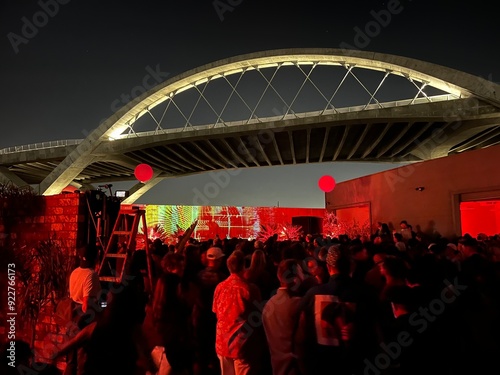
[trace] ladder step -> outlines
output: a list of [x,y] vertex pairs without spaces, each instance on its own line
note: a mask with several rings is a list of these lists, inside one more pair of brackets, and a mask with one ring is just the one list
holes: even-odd
[[116,283],[120,282],[120,278],[116,277],[99,277],[100,281],[111,282],[118,282]]
[[130,231],[115,231],[111,234],[116,235],[131,235],[132,232]]
[[[121,276],[117,277],[116,274],[127,272],[127,261],[129,253],[115,253],[120,250],[115,246],[119,245],[113,239],[121,240],[121,238],[115,236],[128,236],[125,242],[129,244],[128,252],[137,251],[136,237],[144,237],[144,243],[147,244],[148,238],[147,233],[138,233],[138,227],[142,224],[146,230],[146,210],[135,207],[132,208],[120,209],[114,225],[113,230],[110,236],[111,240],[108,243],[101,261],[98,272],[100,282],[105,282],[120,283],[122,280]],[[145,246],[147,265],[147,270],[142,271],[144,278],[148,278],[148,290],[153,293],[153,278],[151,272],[151,265],[149,259],[148,246]],[[116,268],[116,273],[112,271]],[[122,258],[122,261],[117,260]],[[115,261],[110,259],[116,259]]]
[[137,209],[121,209],[119,212],[119,214],[124,215],[135,215],[140,214],[145,212],[145,210]]
[[127,254],[126,254],[109,253],[105,255],[104,258],[123,258],[123,259],[127,257]]

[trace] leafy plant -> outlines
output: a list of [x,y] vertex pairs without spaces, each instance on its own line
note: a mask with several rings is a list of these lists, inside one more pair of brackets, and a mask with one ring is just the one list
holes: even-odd
[[12,240],[12,232],[15,226],[23,217],[36,215],[42,213],[44,209],[44,203],[43,198],[34,191],[30,186],[24,187],[18,187],[11,183],[0,183],[0,224],[3,225],[3,230],[0,237],[0,244],[9,247]]
[[174,232],[167,235],[166,237],[166,241],[167,243],[176,245],[179,243],[180,237],[181,239],[184,235],[186,231],[186,230],[182,228],[178,225],[176,223],[176,228],[177,228]]
[[349,221],[343,221],[338,218],[332,211],[326,211],[323,221],[323,234],[332,238],[337,238],[341,235],[347,235],[351,239],[366,237],[369,237],[371,233],[371,228],[369,220],[367,220],[363,223],[359,223],[355,218]]
[[354,219],[350,222],[345,224],[345,233],[350,239],[361,238],[365,237],[369,238],[371,232],[369,219],[362,223],[360,223],[355,219]]
[[270,224],[266,225],[262,224],[260,226],[261,229],[257,235],[256,239],[265,242],[271,237],[273,237],[276,233],[279,237],[280,232],[279,228],[275,225]]
[[302,227],[300,226],[289,224],[285,224],[282,228],[281,233],[280,231],[279,236],[280,240],[290,240],[295,241],[300,239]]
[[36,246],[24,246],[17,248],[14,252],[14,257],[16,266],[18,285],[18,308],[21,319],[30,325],[33,333],[40,313],[45,307],[51,306],[55,309],[57,302],[67,295],[69,275],[73,268],[75,261],[74,257],[71,257],[64,253],[60,246],[59,242],[55,237],[47,240],[39,242]]
[[168,237],[169,236],[163,224],[159,223],[158,223],[149,228],[148,226],[148,238],[152,240],[159,239],[164,243]]
[[323,221],[323,235],[333,238],[337,238],[341,235],[345,233],[342,225],[337,217],[333,211],[326,211]]

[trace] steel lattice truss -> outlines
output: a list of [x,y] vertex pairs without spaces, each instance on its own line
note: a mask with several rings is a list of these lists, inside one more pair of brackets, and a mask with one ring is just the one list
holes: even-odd
[[165,93],[163,97],[148,105],[133,118],[127,122],[125,131],[116,138],[164,133],[174,130],[179,131],[243,125],[348,112],[352,112],[458,99],[459,95],[441,90],[432,86],[426,81],[420,81],[407,74],[388,70],[379,70],[348,64],[322,62],[289,61],[274,64],[256,65],[237,70],[214,75]]

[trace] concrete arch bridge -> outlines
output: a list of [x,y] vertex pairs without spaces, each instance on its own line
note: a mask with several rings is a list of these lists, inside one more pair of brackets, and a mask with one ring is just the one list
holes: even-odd
[[500,143],[500,114],[499,85],[473,75],[446,67],[405,57],[371,52],[330,49],[282,49],[246,54],[214,62],[186,72],[165,81],[122,107],[90,133],[85,139],[54,141],[0,149],[0,177],[17,185],[37,185],[43,195],[59,194],[68,184],[83,189],[92,189],[95,184],[117,181],[135,180],[134,169],[140,162],[153,166],[154,174],[152,180],[134,185],[126,203],[132,203],[163,179],[225,169],[244,168],[339,161],[411,162],[432,159]]

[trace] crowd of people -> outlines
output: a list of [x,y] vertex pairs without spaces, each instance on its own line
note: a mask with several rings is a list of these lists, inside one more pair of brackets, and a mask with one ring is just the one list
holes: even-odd
[[148,291],[143,277],[144,257],[133,254],[125,284],[107,294],[107,306],[99,309],[101,294],[87,284],[81,300],[90,295],[94,302],[86,301],[86,306],[97,306],[100,312],[79,327],[79,332],[64,345],[54,358],[78,358],[65,374],[80,374],[295,375],[314,375],[326,371],[337,374],[452,374],[489,373],[490,368],[496,368],[500,352],[500,236],[462,236],[455,240],[425,236],[416,232],[403,220],[400,229],[391,232],[382,222],[370,238],[329,237],[308,235],[293,241],[279,241],[275,235],[265,241],[229,238],[200,242],[192,238],[181,246],[169,245],[157,240],[151,241],[149,251],[153,265],[154,292]]

